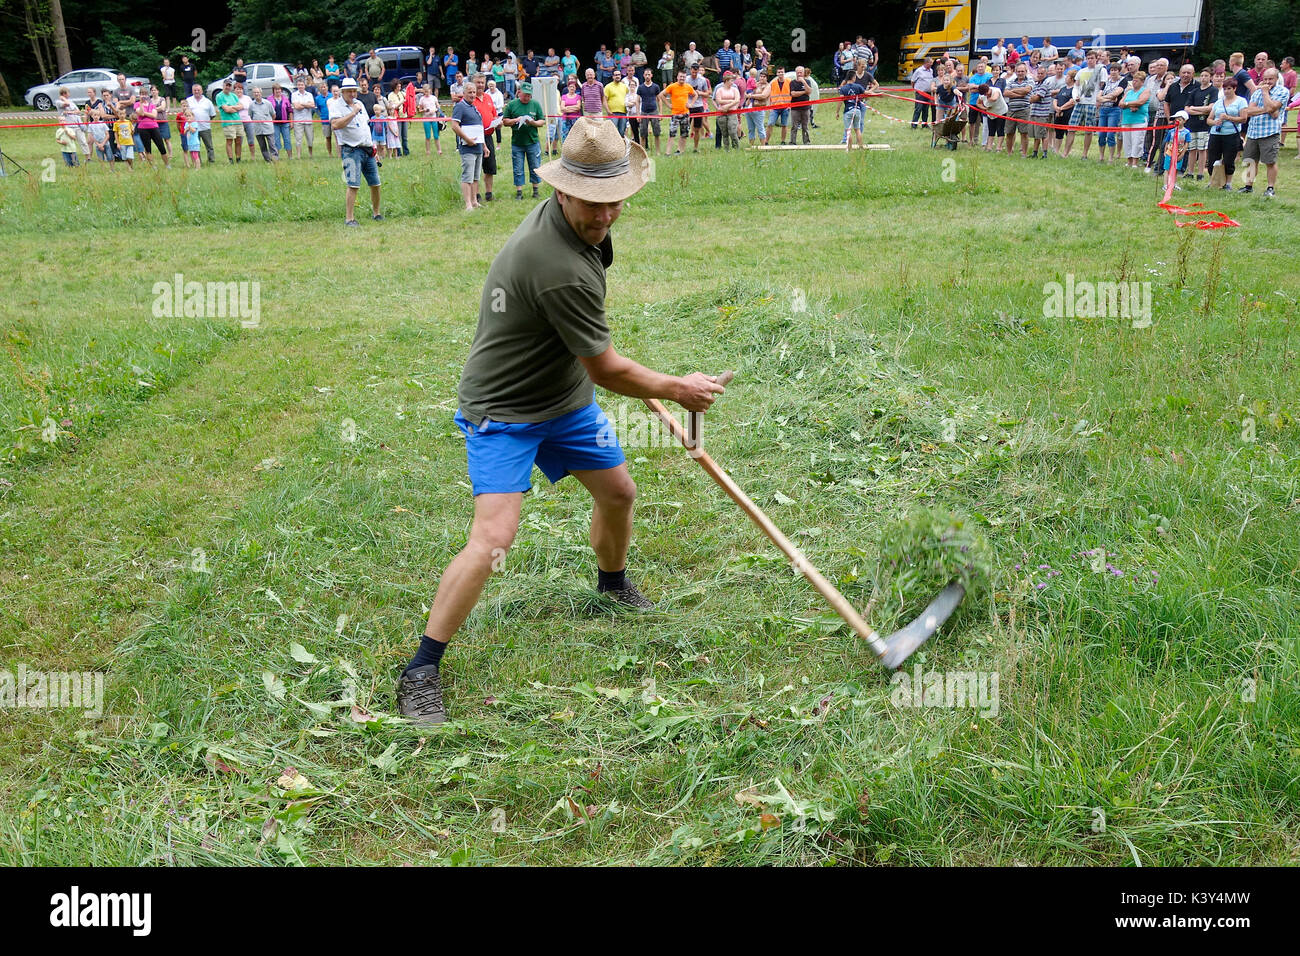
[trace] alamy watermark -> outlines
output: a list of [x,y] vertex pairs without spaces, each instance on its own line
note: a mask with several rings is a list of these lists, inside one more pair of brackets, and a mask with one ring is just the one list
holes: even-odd
[[49,672],[28,670],[25,664],[19,664],[16,673],[0,669],[0,709],[83,709],[86,717],[99,717],[103,715],[104,688],[104,672]]
[[1151,297],[1151,282],[1107,282],[1077,281],[1072,273],[1066,275],[1064,284],[1057,282],[1047,282],[1043,288],[1043,316],[1049,318],[1116,318],[1131,319],[1133,328],[1147,328],[1152,324]]
[[155,282],[152,289],[153,297],[152,314],[158,318],[239,318],[244,328],[257,328],[260,324],[260,281],[207,282],[187,281],[182,273],[175,273],[171,282],[161,281]]
[[[626,403],[620,403],[609,413],[603,413],[598,422],[596,441],[597,447],[610,448],[617,444],[627,448],[673,448],[683,443],[673,435],[657,415],[645,407],[630,406]],[[681,427],[687,450],[697,458],[702,450],[702,441],[698,447],[691,444],[689,424],[689,413],[684,413],[680,419],[675,419]]]
[[129,928],[136,937],[149,936],[151,931],[152,894],[147,892],[123,892],[119,893],[101,892],[82,892],[79,886],[73,884],[68,892],[51,895],[49,923],[54,928],[105,927]]
[[911,673],[899,670],[891,678],[891,702],[898,707],[940,707],[950,709],[967,708],[977,710],[980,717],[997,718],[1000,709],[999,672],[922,670],[918,662]]

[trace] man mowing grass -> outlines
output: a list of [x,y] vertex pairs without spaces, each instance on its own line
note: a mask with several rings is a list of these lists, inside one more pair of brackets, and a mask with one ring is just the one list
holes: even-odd
[[446,718],[438,669],[447,646],[474,606],[490,573],[499,567],[516,534],[523,500],[535,463],[553,484],[571,473],[594,497],[590,539],[598,565],[597,590],[634,609],[654,607],[625,575],[636,489],[612,426],[594,400],[593,384],[630,397],[669,399],[692,411],[705,411],[724,389],[713,377],[698,372],[682,377],[658,373],[616,353],[604,312],[606,270],[614,259],[609,231],[627,199],[647,183],[650,165],[642,147],[627,142],[610,121],[583,117],[576,121],[564,143],[561,158],[541,166],[537,173],[557,191],[526,217],[491,264],[481,298],[478,326],[459,385],[456,424],[464,434],[475,510],[469,541],[443,572],[417,652],[399,679],[397,693],[399,713],[417,723],[442,723]]

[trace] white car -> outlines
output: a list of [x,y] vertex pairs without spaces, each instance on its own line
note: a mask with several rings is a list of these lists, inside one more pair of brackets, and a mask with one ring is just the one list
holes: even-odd
[[[287,64],[279,63],[251,63],[244,67],[248,78],[245,84],[245,92],[251,94],[251,88],[255,86],[260,87],[265,97],[270,98],[273,85],[278,84],[288,93],[296,88],[292,78],[293,69]],[[233,80],[233,73],[207,85],[207,96],[213,100],[222,90],[225,79]]]
[[[117,88],[118,71],[100,68],[71,71],[52,82],[32,87],[25,93],[25,102],[36,110],[45,111],[53,109],[58,100],[60,88],[67,86],[70,98],[75,105],[83,105],[90,100],[86,90],[94,88],[100,91]],[[127,83],[142,94],[147,94],[151,81],[146,78],[127,76]]]

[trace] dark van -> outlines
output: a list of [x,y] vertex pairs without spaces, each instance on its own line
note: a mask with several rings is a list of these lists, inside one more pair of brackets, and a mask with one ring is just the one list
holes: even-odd
[[[383,86],[386,91],[394,80],[399,80],[404,85],[409,80],[414,80],[416,76],[423,68],[423,54],[420,48],[415,46],[394,46],[376,48],[375,53],[384,63]],[[364,58],[358,57],[360,66],[358,76],[367,76],[366,66],[370,58],[368,54]]]

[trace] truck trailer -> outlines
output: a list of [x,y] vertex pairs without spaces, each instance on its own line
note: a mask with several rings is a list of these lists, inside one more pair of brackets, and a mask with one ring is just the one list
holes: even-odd
[[991,50],[1000,38],[1014,44],[1027,34],[1032,46],[1040,47],[1047,36],[1063,55],[1082,38],[1085,48],[1104,47],[1113,55],[1125,46],[1132,51],[1149,51],[1170,56],[1175,67],[1197,42],[1203,0],[1081,0],[1077,3],[1055,2],[1044,3],[1031,0],[918,0],[911,31],[901,38],[898,75],[904,80],[927,57],[950,56],[966,64]]

